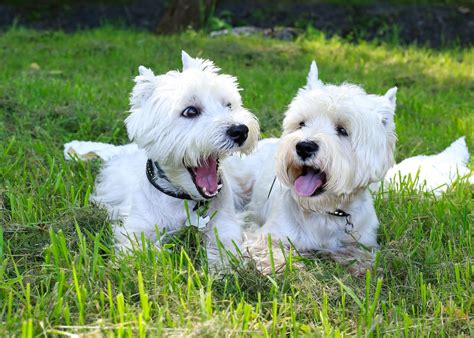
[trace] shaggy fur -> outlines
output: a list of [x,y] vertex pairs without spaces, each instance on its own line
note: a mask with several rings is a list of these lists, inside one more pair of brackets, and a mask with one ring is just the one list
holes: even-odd
[[[396,88],[392,88],[383,96],[367,94],[361,87],[351,84],[325,85],[318,79],[316,63],[312,63],[307,80],[307,85],[301,89],[291,103],[284,117],[282,138],[260,141],[257,152],[242,161],[242,172],[253,185],[249,209],[256,223],[262,226],[254,233],[249,233],[245,245],[249,253],[260,265],[263,270],[268,270],[269,260],[266,237],[270,233],[273,240],[282,242],[285,246],[294,245],[299,252],[317,250],[330,253],[336,260],[346,265],[350,263],[352,272],[361,273],[369,267],[372,257],[365,248],[377,248],[376,233],[379,224],[368,187],[372,183],[382,180],[390,167],[394,164],[393,154],[396,140],[394,118]],[[318,149],[305,159],[297,153],[297,145],[301,142],[314,142]],[[338,209],[350,214],[350,220],[353,225],[347,224],[346,218],[328,214]],[[274,254],[277,266],[284,263],[284,256]],[[277,245],[272,251],[281,251]]]
[[[232,187],[233,183],[231,175],[222,160],[227,156],[236,152],[247,153],[254,149],[258,139],[259,127],[255,116],[243,107],[236,78],[219,73],[219,69],[210,61],[191,57],[182,52],[183,71],[170,71],[162,75],[155,76],[151,70],[141,66],[131,96],[131,111],[125,122],[130,139],[139,147],[128,154],[120,154],[107,161],[98,178],[92,200],[107,208],[111,219],[115,221],[114,232],[119,247],[129,247],[140,242],[141,232],[158,245],[160,241],[156,231],[171,233],[189,224],[197,225],[204,220],[193,210],[198,201],[210,201],[208,215],[217,214],[203,229],[207,239],[208,254],[211,264],[220,259],[216,243],[215,230],[224,246],[230,250],[241,243],[241,227],[235,212]],[[145,173],[147,158],[158,163],[168,179],[157,182],[167,191],[178,193],[186,193],[192,197],[189,203],[189,220],[184,205],[184,201],[157,190],[148,180]],[[222,187],[218,193],[216,189],[208,196],[198,189],[197,177],[193,178],[191,172],[198,170],[213,170],[210,162],[219,164],[216,172],[209,174],[219,178]],[[229,127],[245,124],[249,131],[241,145],[228,135]],[[183,112],[189,107],[194,107],[201,113],[194,117],[186,117]],[[204,176],[200,179],[205,181],[208,177]]]

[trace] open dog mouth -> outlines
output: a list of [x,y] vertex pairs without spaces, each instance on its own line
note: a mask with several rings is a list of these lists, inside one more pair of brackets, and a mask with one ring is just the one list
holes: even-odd
[[202,160],[198,166],[194,167],[187,167],[193,181],[198,191],[204,198],[209,199],[215,197],[218,193],[222,186],[221,179],[218,173],[219,161],[217,157],[210,156],[206,159]]
[[300,172],[295,175],[296,178],[293,184],[295,191],[299,196],[304,197],[309,197],[316,196],[324,192],[324,188],[327,182],[326,174],[319,169],[314,168],[306,166],[303,166],[300,170]]

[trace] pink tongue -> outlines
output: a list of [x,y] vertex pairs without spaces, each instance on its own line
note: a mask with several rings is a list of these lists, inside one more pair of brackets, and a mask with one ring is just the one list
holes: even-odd
[[308,197],[314,194],[315,191],[323,184],[320,173],[317,173],[313,170],[309,169],[305,175],[300,176],[296,179],[294,183],[294,187],[296,192],[299,196]]
[[204,161],[201,165],[193,169],[195,176],[196,183],[201,189],[205,189],[207,193],[212,195],[217,192],[218,186],[217,168],[217,164],[216,160],[210,157]]

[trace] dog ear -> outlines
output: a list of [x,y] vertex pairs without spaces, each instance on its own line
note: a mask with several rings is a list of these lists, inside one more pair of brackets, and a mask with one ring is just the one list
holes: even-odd
[[394,153],[396,142],[396,137],[394,119],[396,104],[396,97],[397,87],[394,87],[389,89],[385,95],[381,96],[382,100],[378,107],[378,113],[380,117],[386,137],[385,142],[377,142],[377,144],[373,144],[373,149],[370,155],[365,155],[365,158],[373,158],[369,161],[370,165],[365,171],[370,174],[370,182],[376,182],[382,180],[385,176],[388,170],[395,164],[394,159]]
[[384,96],[385,97],[394,105],[396,104],[396,95],[398,88],[396,87],[392,87],[392,88],[388,90]]
[[316,62],[313,60],[311,64],[309,72],[307,76],[307,83],[306,88],[311,90],[321,86],[323,85],[321,81],[319,80],[318,75],[318,70]]
[[139,71],[139,75],[142,76],[149,77],[149,76],[153,77],[155,76],[152,70],[143,66],[144,65],[140,65],[138,69]]
[[213,73],[217,73],[220,69],[214,65],[212,61],[199,58],[194,58],[190,56],[183,49],[182,54],[183,71],[184,71],[191,68],[195,68],[204,71],[208,71]]
[[147,68],[143,66],[139,66],[139,75],[135,77],[134,81],[136,83],[132,91],[130,101],[132,109],[137,109],[141,107],[143,103],[151,96],[156,87],[156,78],[152,70]]
[[[394,87],[390,89],[382,96],[381,97],[385,99],[380,105],[379,107],[379,111],[378,112],[382,120],[382,124],[385,126],[389,125],[394,119],[395,110],[396,106],[396,99],[397,87]],[[387,106],[387,100],[389,104]]]
[[192,68],[195,60],[187,53],[183,50],[182,51],[182,57],[183,71],[189,68]]
[[153,94],[158,85],[157,78],[153,72],[153,71],[141,65],[138,70],[140,74],[134,78],[135,85],[130,96],[131,114],[126,118],[125,122],[130,140],[135,141],[138,134],[142,133],[144,127],[142,121],[147,118],[146,114],[149,110],[143,109],[143,107]]

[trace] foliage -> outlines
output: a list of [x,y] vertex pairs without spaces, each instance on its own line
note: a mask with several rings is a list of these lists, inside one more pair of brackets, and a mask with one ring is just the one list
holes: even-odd
[[110,227],[103,212],[87,203],[100,164],[93,162],[64,162],[61,144],[74,139],[121,143],[128,142],[123,124],[133,77],[141,63],[159,72],[180,68],[180,52],[183,48],[192,55],[211,58],[226,72],[237,76],[242,87],[244,104],[259,116],[264,137],[279,136],[282,113],[299,87],[303,85],[310,61],[316,58],[323,82],[349,81],[361,84],[370,92],[381,94],[394,85],[399,85],[397,117],[398,143],[398,160],[417,154],[438,152],[462,135],[466,135],[469,148],[474,147],[473,85],[474,53],[470,48],[438,51],[393,45],[349,44],[337,38],[329,40],[318,34],[311,34],[295,42],[282,42],[253,37],[224,37],[213,39],[193,32],[169,37],[107,28],[70,34],[13,29],[0,36],[0,140],[0,223],[0,336],[59,335],[69,333],[112,333],[131,336],[164,335],[248,336],[305,335],[333,336],[348,335],[472,335],[473,221],[472,187],[461,182],[440,197],[414,191],[408,185],[399,192],[376,196],[376,207],[381,223],[379,234],[381,247],[376,270],[361,279],[351,277],[339,266],[323,257],[304,260],[305,269],[288,266],[284,272],[267,277],[260,274],[251,266],[238,265],[225,274],[211,275],[200,268],[203,257],[197,230],[187,228],[178,239],[159,251],[145,242],[145,248],[123,258],[114,252]]

